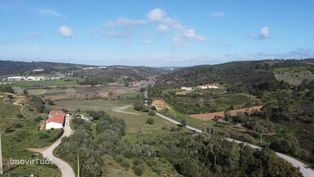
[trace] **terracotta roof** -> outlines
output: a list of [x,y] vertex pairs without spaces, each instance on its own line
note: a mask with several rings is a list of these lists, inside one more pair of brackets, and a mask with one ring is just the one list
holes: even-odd
[[46,123],[53,122],[63,124],[65,119],[65,116],[63,112],[61,111],[50,111],[48,118]]

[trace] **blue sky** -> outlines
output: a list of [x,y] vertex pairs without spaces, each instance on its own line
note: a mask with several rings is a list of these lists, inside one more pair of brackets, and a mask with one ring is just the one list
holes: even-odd
[[160,0],[153,1],[143,0],[88,0],[0,0],[0,59],[4,60],[64,62],[105,65],[121,64],[126,65],[169,66],[185,66],[201,64],[212,64],[238,60],[249,60],[281,58],[305,58],[314,57],[314,0],[287,0],[283,1],[265,0]]

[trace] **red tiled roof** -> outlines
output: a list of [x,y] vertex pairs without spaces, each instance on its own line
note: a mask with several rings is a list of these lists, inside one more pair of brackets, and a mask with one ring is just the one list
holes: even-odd
[[46,123],[53,122],[63,124],[65,119],[65,116],[63,112],[61,111],[50,111],[49,116]]

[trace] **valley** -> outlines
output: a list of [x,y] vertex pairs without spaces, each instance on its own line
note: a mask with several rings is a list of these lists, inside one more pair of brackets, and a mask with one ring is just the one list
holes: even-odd
[[[308,131],[301,132],[301,127],[305,130],[310,130],[313,123],[310,118],[311,112],[304,112],[294,109],[287,109],[296,116],[278,115],[289,112],[274,112],[284,101],[294,94],[293,87],[297,87],[300,93],[307,95],[312,93],[311,81],[304,82],[305,79],[300,77],[299,85],[290,84],[272,76],[275,79],[253,80],[241,76],[240,70],[244,68],[243,73],[253,72],[254,77],[262,77],[253,69],[248,69],[241,63],[232,67],[238,67],[238,80],[230,80],[225,76],[216,74],[214,78],[211,73],[199,75],[197,80],[190,81],[185,72],[189,72],[190,77],[200,69],[181,68],[173,71],[162,70],[157,74],[158,69],[152,69],[155,75],[151,76],[143,74],[144,80],[125,79],[121,79],[121,75],[114,76],[111,82],[100,83],[104,80],[100,75],[87,77],[89,82],[82,84],[82,80],[87,81],[85,75],[66,77],[57,81],[23,81],[5,84],[1,86],[2,99],[0,112],[1,122],[1,131],[3,135],[3,148],[4,162],[11,158],[42,158],[40,154],[29,151],[28,149],[48,147],[61,136],[62,130],[42,130],[49,111],[59,110],[72,115],[71,126],[74,131],[73,135],[62,138],[61,144],[53,151],[54,155],[69,164],[75,173],[79,170],[82,175],[107,176],[181,176],[213,174],[223,176],[236,172],[239,176],[256,173],[256,168],[250,171],[237,169],[246,165],[241,159],[244,152],[256,163],[265,169],[259,173],[270,175],[279,171],[269,168],[265,168],[263,164],[273,164],[273,168],[284,168],[285,172],[279,172],[284,176],[301,176],[301,173],[286,161],[276,156],[276,151],[292,156],[308,164],[301,167],[306,170],[312,165],[311,152],[312,134]],[[15,167],[11,166],[5,166],[5,174],[34,174],[38,176],[44,176],[46,172],[54,176],[60,176],[60,172],[56,166],[36,166],[20,165]],[[253,68],[265,67],[266,61],[258,63],[246,62]],[[219,83],[219,87],[208,88],[196,86],[210,83]],[[249,143],[249,147],[226,140],[230,138],[242,142]],[[287,105],[294,104],[293,108],[297,108],[296,104],[304,104],[296,100]],[[232,65],[227,62],[226,66],[208,66],[219,69]],[[268,68],[260,71],[262,75],[272,71]],[[261,146],[259,150],[250,149],[251,145]],[[278,65],[289,65],[289,61],[283,61]],[[176,82],[170,81],[174,75]],[[79,159],[80,169],[76,166]],[[20,146],[12,151],[12,147]],[[308,89],[303,92],[302,87]],[[299,118],[296,114],[304,116]],[[301,171],[304,176],[306,171]],[[207,157],[203,158],[205,152]]]

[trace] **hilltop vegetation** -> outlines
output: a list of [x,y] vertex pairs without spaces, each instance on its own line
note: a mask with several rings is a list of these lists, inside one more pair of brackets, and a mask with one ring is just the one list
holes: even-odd
[[309,81],[314,80],[314,74],[310,71],[313,71],[313,68],[307,67],[286,67],[282,68],[276,68],[275,71],[275,76],[279,81],[283,81],[292,85],[299,85],[304,81]]
[[243,92],[255,94],[258,94],[259,91],[272,90],[285,86],[285,83],[281,82],[277,80],[274,73],[276,68],[288,67],[291,68],[303,66],[307,67],[309,72],[313,73],[314,69],[314,59],[310,59],[306,60],[275,60],[253,61],[243,61],[214,65],[209,65],[197,66],[179,69],[169,74],[161,76],[156,83],[156,89],[151,91],[157,91],[158,87],[169,88],[175,88],[183,86],[192,86],[201,85],[209,83],[220,83],[227,84],[227,87],[230,92]]
[[109,67],[102,69],[89,70],[77,71],[74,72],[74,76],[78,77],[79,78],[83,78],[88,82],[93,82],[105,84],[106,83],[121,81],[122,83],[127,82],[139,80],[145,80],[151,77],[159,75],[165,71],[156,68],[142,67],[119,66],[109,66]]
[[54,71],[65,71],[74,70],[82,67],[82,65],[71,64],[65,63],[61,63],[41,62],[30,62],[10,61],[6,61],[0,60],[0,75],[20,74],[24,74],[26,72],[30,73],[35,69],[42,69],[46,70],[43,72],[48,73]]
[[[262,145],[278,151],[292,155],[304,160],[313,166],[314,162],[314,136],[313,132],[314,122],[314,82],[313,78],[314,62],[313,58],[306,60],[276,60],[254,61],[234,62],[223,64],[208,66],[198,66],[180,69],[169,74],[161,76],[157,81],[154,87],[150,89],[150,96],[153,98],[163,98],[178,111],[182,113],[201,113],[205,111],[210,112],[218,111],[213,109],[213,105],[222,105],[218,100],[224,100],[225,104],[223,108],[226,116],[224,120],[225,125],[219,124],[220,127],[227,128],[233,132],[233,137],[245,141]],[[225,92],[199,95],[175,95],[172,90],[178,89],[182,86],[195,86],[209,83],[219,83],[225,88]],[[263,105],[262,112],[252,115],[240,114],[236,116],[232,116],[228,115],[229,107],[235,108],[238,106],[248,107],[253,104],[258,104]],[[249,94],[252,99],[250,102],[246,101],[241,102],[241,99],[232,96],[234,95],[243,94]],[[238,128],[233,128],[233,125]]]

